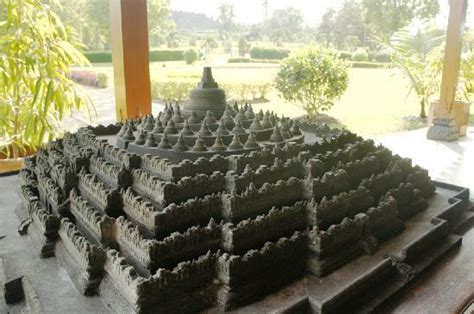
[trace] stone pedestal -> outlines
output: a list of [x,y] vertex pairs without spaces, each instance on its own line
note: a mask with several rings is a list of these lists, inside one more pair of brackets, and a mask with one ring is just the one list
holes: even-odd
[[427,138],[432,140],[449,141],[456,141],[459,137],[459,131],[456,125],[456,121],[455,121],[454,117],[434,117],[432,123],[429,127],[427,135]]

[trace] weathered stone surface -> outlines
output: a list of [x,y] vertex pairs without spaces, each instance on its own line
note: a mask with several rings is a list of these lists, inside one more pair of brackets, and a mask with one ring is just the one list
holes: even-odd
[[79,291],[85,295],[91,295],[95,294],[97,290],[103,275],[103,266],[105,262],[105,252],[100,248],[90,243],[87,239],[82,236],[73,223],[66,218],[62,218],[58,232],[59,240],[56,246],[56,255],[68,272],[71,278]]
[[[244,305],[281,287],[306,273],[324,276],[361,255],[374,255],[383,243],[403,230],[405,221],[425,208],[434,192],[434,185],[426,171],[386,149],[347,131],[332,131],[320,126],[315,142],[307,143],[296,122],[269,112],[254,112],[249,104],[213,108],[213,101],[199,105],[203,115],[183,110],[179,104],[167,104],[159,116],[148,115],[112,126],[82,128],[60,140],[50,142],[33,157],[27,159],[25,168],[20,174],[22,202],[32,221],[30,235],[45,256],[53,255],[56,240],[56,254],[81,292],[88,295],[98,292],[116,312],[174,312],[183,308],[193,313],[213,306],[219,311]],[[431,239],[411,245],[406,251],[406,259],[412,259],[445,235],[445,224],[439,222]],[[463,215],[462,200],[452,199],[452,208],[435,219],[457,219]],[[201,83],[203,90],[216,88],[208,72]],[[116,145],[102,138],[116,132]],[[377,270],[371,279],[384,278]],[[316,309],[328,308],[328,304],[314,305]],[[347,293],[355,292],[350,286]]]

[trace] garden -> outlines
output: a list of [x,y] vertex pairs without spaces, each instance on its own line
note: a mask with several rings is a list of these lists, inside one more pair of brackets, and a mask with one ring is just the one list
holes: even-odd
[[[346,0],[339,9],[327,9],[318,25],[305,26],[303,13],[292,7],[275,10],[258,24],[238,24],[232,4],[219,3],[217,19],[191,12],[172,11],[168,0],[148,0],[151,88],[154,103],[184,102],[199,79],[203,65],[213,66],[214,77],[225,91],[229,102],[249,103],[257,110],[269,110],[285,116],[329,124],[334,127],[347,128],[364,136],[379,136],[387,133],[424,127],[430,104],[437,97],[441,72],[445,31],[431,22],[439,11],[438,2],[433,0],[422,3],[411,1],[398,5],[419,6],[419,11],[398,7],[382,12],[378,11],[380,7],[393,5],[378,0],[357,2]],[[0,108],[2,115],[0,122],[1,156],[24,156],[47,140],[59,135],[71,126],[65,119],[73,115],[95,120],[96,112],[113,111],[113,100],[103,104],[102,99],[113,99],[113,74],[107,1],[101,0],[71,2],[31,0],[20,2],[1,0],[2,57],[0,61]],[[465,36],[459,91],[459,99],[469,101],[473,91],[474,37],[469,29]],[[19,12],[31,14],[35,18],[24,22]],[[388,11],[400,10],[395,21]],[[83,24],[77,17],[77,12],[89,20]],[[43,28],[34,27],[37,20],[42,20]],[[6,75],[13,68],[15,75]]]

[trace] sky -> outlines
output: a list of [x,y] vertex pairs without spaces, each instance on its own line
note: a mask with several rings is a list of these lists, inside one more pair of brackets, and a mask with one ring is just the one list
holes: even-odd
[[[218,5],[223,2],[233,4],[237,22],[244,24],[250,24],[259,23],[263,17],[263,0],[170,0],[171,9],[174,10],[202,13],[214,18],[218,17]],[[302,11],[305,17],[305,23],[310,26],[316,26],[320,23],[322,15],[326,12],[328,8],[332,7],[336,9],[340,6],[343,0],[268,0],[269,6],[269,11],[268,15],[271,16],[271,12],[276,9],[283,9],[289,6],[292,6]],[[444,28],[447,24],[449,9],[448,0],[439,0],[440,6],[440,13],[437,19],[437,25]],[[466,20],[466,26],[474,27],[474,16],[473,11],[468,8],[468,12]],[[474,5],[474,1],[471,1],[472,5]]]

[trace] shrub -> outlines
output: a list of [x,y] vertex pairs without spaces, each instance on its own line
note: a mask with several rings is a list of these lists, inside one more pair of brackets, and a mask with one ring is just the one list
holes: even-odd
[[266,96],[271,89],[272,88],[272,84],[270,83],[260,83],[262,84],[258,84],[257,86],[259,93],[259,98],[262,99],[266,99]]
[[184,51],[182,50],[168,49],[151,49],[149,53],[149,58],[150,62],[157,62],[176,61],[180,61],[184,60],[184,56],[183,55]]
[[238,46],[239,56],[244,57],[246,53],[249,45],[244,37],[240,37],[238,42]]
[[353,61],[364,62],[368,61],[368,55],[366,51],[362,48],[358,48],[352,55],[352,59]]
[[340,51],[339,53],[339,57],[344,60],[352,60],[352,53],[350,52],[344,51]]
[[193,48],[186,50],[183,55],[185,60],[186,64],[192,64],[199,59],[199,54],[197,50]]
[[70,78],[77,83],[83,85],[101,88],[106,88],[108,85],[108,76],[104,73],[98,72],[98,73],[91,71],[78,71],[74,70],[70,72]]
[[[178,61],[184,60],[183,54],[184,50],[158,49],[151,49],[149,52],[149,61],[152,62]],[[87,52],[83,54],[91,63],[108,63],[112,62],[112,56],[110,51],[103,51],[99,52]]]
[[111,53],[110,51],[90,51],[92,52],[88,52],[84,53],[84,56],[92,63],[108,63],[112,62],[112,58]]
[[290,52],[290,51],[286,49],[277,48],[269,47],[253,47],[250,51],[250,55],[252,59],[264,59],[277,60],[287,58]]
[[379,62],[383,62],[387,63],[391,62],[391,54],[386,52],[377,52],[379,53],[375,53],[374,56],[373,61]]
[[152,99],[158,99],[164,101],[183,101],[187,99],[192,88],[194,88],[194,84],[190,82],[178,81],[165,81],[167,82],[152,81],[151,85]]
[[108,78],[107,74],[103,73],[97,73],[97,87],[102,88],[106,88],[108,85]]
[[332,52],[320,47],[310,47],[293,54],[282,62],[275,79],[276,87],[282,97],[288,101],[298,103],[307,113],[309,119],[313,119],[322,111],[329,110],[333,105],[333,101],[339,98],[346,89],[348,84],[348,64],[339,58]]
[[367,62],[352,62],[351,65],[352,68],[387,68],[391,65],[387,63]]
[[281,62],[278,60],[274,60],[256,59],[245,58],[239,57],[241,58],[230,58],[228,59],[228,63],[268,63],[277,64]]

